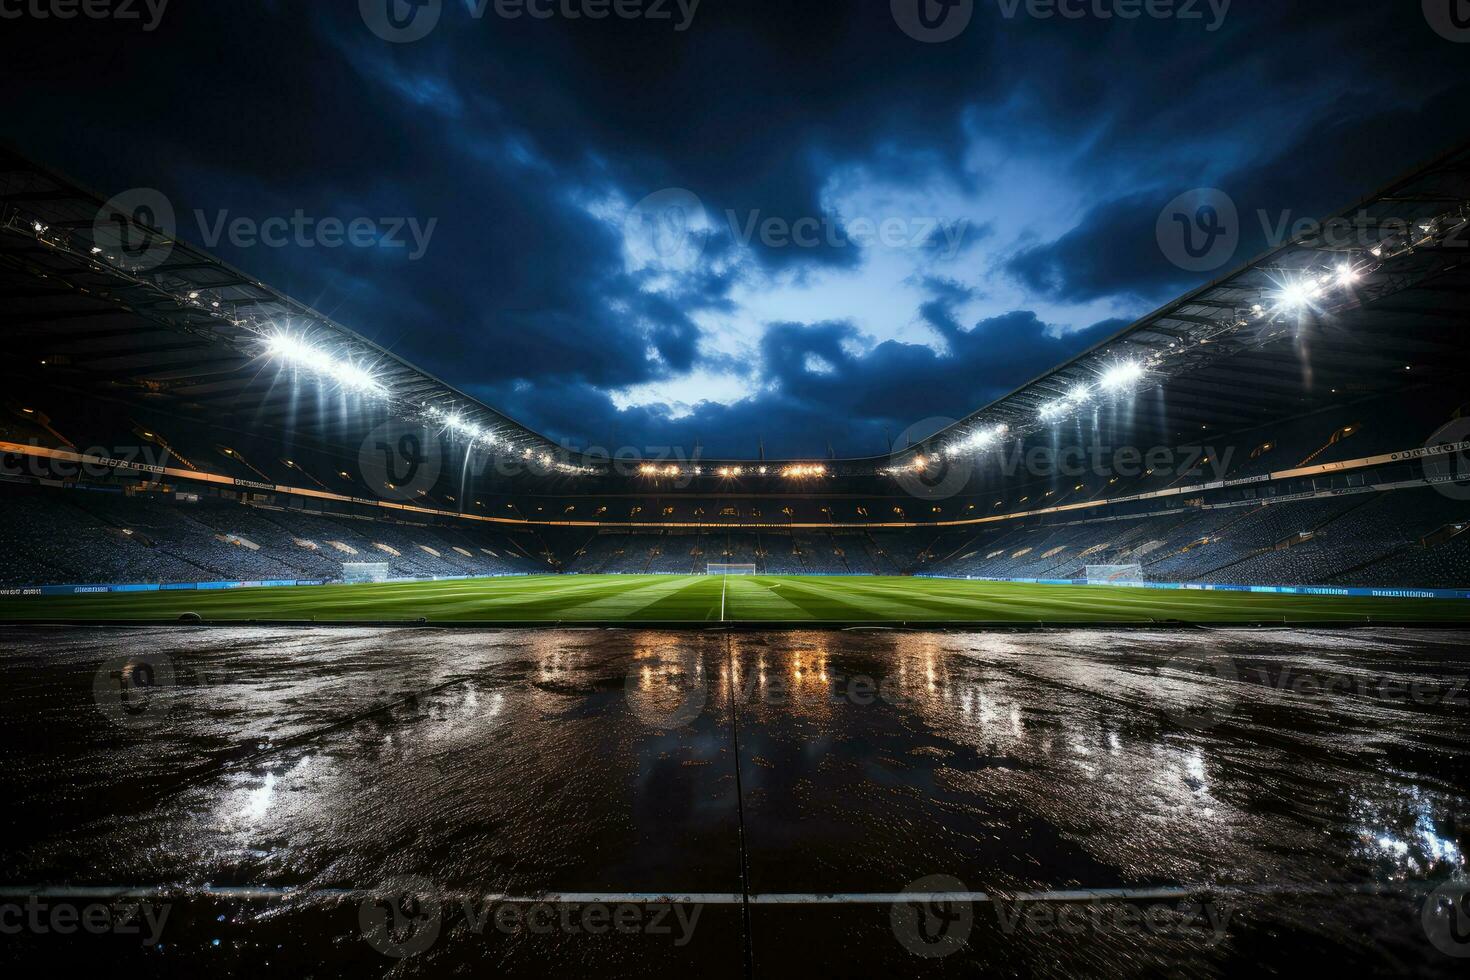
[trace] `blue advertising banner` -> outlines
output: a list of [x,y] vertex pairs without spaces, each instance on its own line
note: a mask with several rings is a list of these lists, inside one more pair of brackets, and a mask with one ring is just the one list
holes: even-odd
[[1436,599],[1470,599],[1470,589],[1391,588],[1297,585],[1283,585],[1271,586],[1204,583],[1167,583],[1155,582],[1091,581],[1084,579],[1002,578],[975,576],[920,575],[916,577],[1030,584],[1141,588],[1169,590],[1187,590],[1358,597]]

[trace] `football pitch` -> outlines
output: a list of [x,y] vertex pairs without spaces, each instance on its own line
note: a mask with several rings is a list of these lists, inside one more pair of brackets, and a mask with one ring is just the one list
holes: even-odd
[[225,622],[599,624],[1041,624],[1470,622],[1470,602],[1460,600],[1289,595],[1233,592],[1174,591],[1108,586],[1072,586],[895,577],[591,575],[516,577],[446,581],[0,598],[0,621],[186,621]]

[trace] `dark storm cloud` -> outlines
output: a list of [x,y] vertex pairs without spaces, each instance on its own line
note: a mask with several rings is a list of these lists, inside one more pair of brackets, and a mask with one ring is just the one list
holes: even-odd
[[[1139,311],[1200,280],[1165,263],[1152,233],[1160,206],[1183,188],[1217,185],[1231,192],[1251,222],[1257,207],[1312,216],[1342,204],[1456,136],[1444,122],[1458,118],[1465,52],[1428,29],[1415,3],[1236,4],[1218,32],[1179,22],[1006,19],[997,4],[978,3],[971,29],[950,44],[920,44],[902,33],[882,0],[705,0],[687,31],[645,21],[470,18],[471,5],[446,0],[440,28],[417,44],[387,45],[367,31],[354,4],[193,2],[173,5],[151,34],[108,22],[7,22],[0,49],[8,90],[21,93],[0,125],[13,145],[109,193],[135,185],[163,188],[185,217],[197,208],[260,219],[301,209],[316,217],[405,216],[439,221],[421,260],[383,249],[213,248],[219,255],[518,417],[578,442],[693,442],[749,453],[760,434],[792,456],[821,451],[829,437],[841,451],[877,451],[883,432],[931,415],[963,415],[1122,324],[1044,326],[1032,312],[1012,311],[967,326],[957,310],[980,297],[984,273],[998,268],[1040,301],[1121,297]],[[972,222],[952,241],[935,231],[918,251],[933,273],[913,315],[935,332],[935,347],[864,336],[849,322],[770,323],[745,359],[708,344],[710,322],[742,316],[735,294],[772,274],[799,283],[861,268],[869,253],[858,247],[783,248],[730,233],[754,219],[820,220],[841,235],[851,220],[827,199],[833,184],[856,174],[902,186],[1011,194],[967,157],[977,142],[1030,155],[1094,196],[1072,226],[1011,256],[989,252],[1028,230],[1014,218]],[[616,210],[664,187],[688,187],[717,221],[698,264],[674,278],[627,265]],[[701,369],[744,373],[761,387],[733,406],[706,402],[676,421],[657,404],[618,412],[608,392]],[[960,215],[931,214],[953,230]]]
[[[491,401],[518,396],[534,423],[577,446],[595,445],[611,451],[626,445],[646,451],[669,445],[700,446],[709,457],[749,455],[763,442],[770,457],[820,455],[829,444],[840,455],[879,454],[901,432],[926,419],[960,418],[1007,392],[1015,379],[1026,380],[1124,328],[1126,321],[1110,320],[1058,337],[1030,311],[1018,311],[963,327],[955,318],[951,307],[969,297],[963,286],[935,282],[935,297],[925,304],[926,319],[943,335],[948,351],[938,352],[928,345],[889,341],[865,348],[861,332],[847,322],[770,324],[762,340],[757,374],[768,386],[757,395],[729,406],[703,401],[684,417],[670,421],[668,406],[641,406],[618,411],[609,397],[581,386],[567,389],[542,385],[485,389]],[[606,420],[589,433],[587,418]]]
[[[1470,94],[1470,84],[1436,96],[1423,106],[1364,116],[1341,114],[1322,120],[1257,164],[1230,172],[1211,184],[1232,198],[1238,211],[1240,242],[1231,260],[1220,265],[1219,275],[1283,242],[1295,221],[1325,218],[1395,177],[1408,166],[1446,147],[1445,119],[1453,118]],[[1194,185],[1178,184],[1107,200],[1089,211],[1077,226],[1055,241],[1023,250],[1007,263],[1008,270],[1036,293],[1079,303],[1106,296],[1146,298],[1181,292],[1202,279],[1171,264],[1156,240],[1155,224],[1165,204]],[[1392,156],[1362,152],[1389,131],[1397,136]]]

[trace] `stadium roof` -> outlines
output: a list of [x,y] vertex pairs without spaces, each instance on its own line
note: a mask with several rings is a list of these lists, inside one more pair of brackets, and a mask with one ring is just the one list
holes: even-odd
[[[1042,437],[1056,426],[1088,418],[1118,445],[1168,444],[1189,431],[1247,428],[1309,411],[1328,397],[1366,396],[1406,386],[1406,370],[1414,379],[1459,376],[1470,350],[1463,333],[1470,310],[1470,154],[1469,142],[1441,155],[1300,236],[1142,318],[1115,336],[911,448],[894,454],[971,451],[1003,426],[1008,436]],[[138,222],[138,201],[105,200],[10,151],[0,150],[0,290],[4,298],[5,350],[12,361],[91,389],[109,389],[255,426],[281,425],[321,442],[360,437],[388,416],[422,417],[453,424],[468,438],[486,437],[516,455],[554,453],[556,444],[313,310],[190,245]],[[270,352],[320,376],[342,397],[321,397],[263,368]],[[884,457],[839,462],[831,472],[874,472],[895,462]],[[1126,412],[1109,388],[1130,393]]]
[[1240,267],[1143,317],[1119,333],[925,441],[918,451],[943,450],[1003,425],[1012,434],[1036,433],[1078,415],[1107,395],[1109,381],[1132,390],[1138,400],[1124,419],[1113,419],[1133,445],[1156,443],[1202,427],[1241,429],[1300,414],[1322,397],[1372,394],[1404,387],[1406,370],[1416,378],[1458,376],[1470,351],[1464,333],[1470,314],[1470,143],[1464,143]]
[[[27,364],[59,382],[66,380],[117,393],[150,394],[163,405],[236,418],[254,425],[288,425],[295,434],[326,440],[362,435],[389,416],[418,413],[427,406],[494,435],[500,444],[516,452],[555,450],[555,444],[322,314],[196,248],[137,219],[168,206],[155,191],[129,192],[109,201],[9,150],[0,149],[0,296],[4,296],[4,349],[14,364]],[[272,348],[339,391],[342,397],[309,397],[264,362]]]

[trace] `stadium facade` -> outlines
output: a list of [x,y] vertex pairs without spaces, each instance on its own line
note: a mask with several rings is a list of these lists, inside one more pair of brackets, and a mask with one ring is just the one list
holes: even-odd
[[381,566],[395,579],[570,572],[702,573],[712,566],[749,566],[761,573],[926,575],[1078,581],[1109,565],[1154,583],[1426,590],[1470,588],[1470,403],[1464,384],[1470,299],[1470,146],[1461,145],[1251,262],[1142,318],[1115,336],[969,416],[878,458],[794,460],[614,457],[571,451],[238,270],[150,226],[136,201],[104,199],[14,153],[0,154],[0,290],[4,296],[6,396],[0,413],[2,588],[24,591],[342,580],[344,565]]

